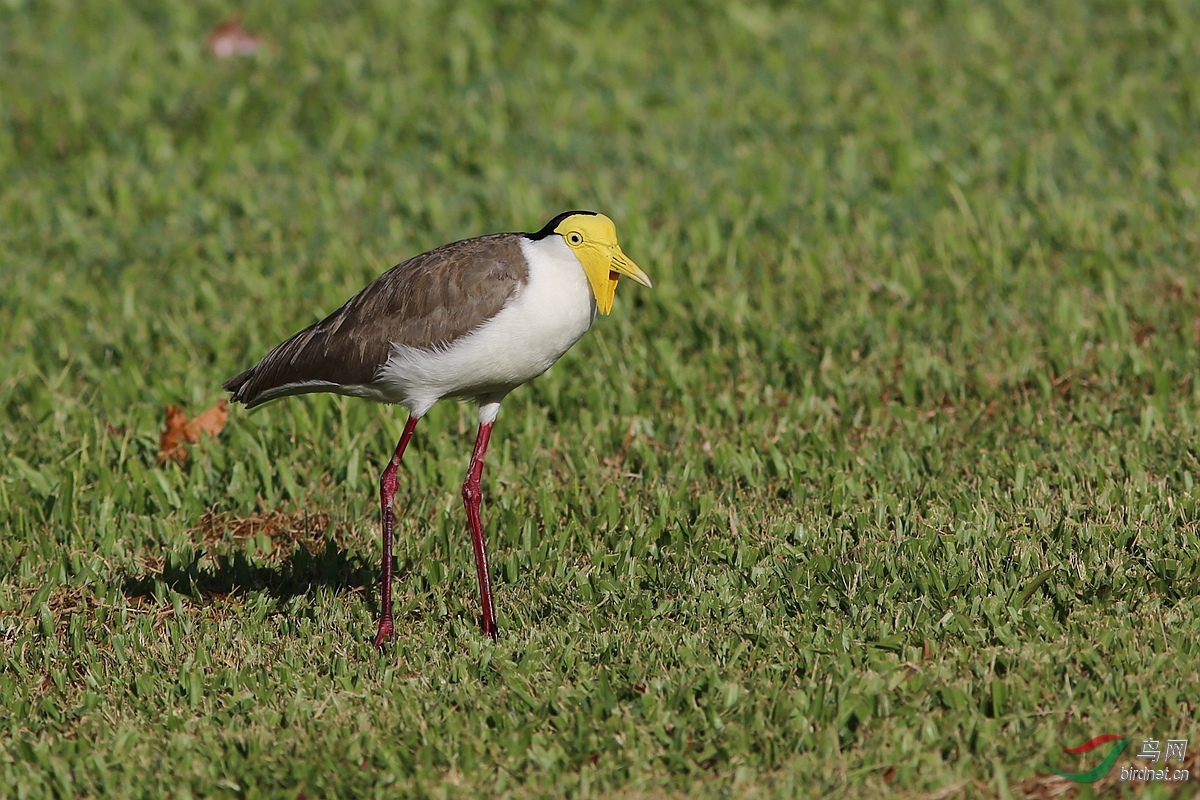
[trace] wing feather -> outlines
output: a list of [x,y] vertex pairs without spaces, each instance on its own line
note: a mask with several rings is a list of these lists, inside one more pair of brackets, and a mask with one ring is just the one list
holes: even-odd
[[448,244],[412,258],[388,270],[326,318],[302,330],[273,349],[258,364],[227,381],[223,387],[232,393],[232,400],[254,407],[277,397],[317,391],[340,391],[343,387],[370,386],[396,344],[425,350],[445,347],[495,316],[528,280],[528,266],[519,243],[520,234],[495,234]]

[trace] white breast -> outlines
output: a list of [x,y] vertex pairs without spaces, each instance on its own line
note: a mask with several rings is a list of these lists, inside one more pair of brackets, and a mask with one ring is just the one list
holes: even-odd
[[596,316],[595,299],[579,261],[558,235],[537,241],[522,239],[521,246],[529,265],[528,281],[500,312],[479,329],[439,350],[427,350],[397,345],[379,373],[375,388],[379,399],[404,405],[415,415],[423,415],[438,400],[444,397],[476,398],[488,402],[498,401],[509,391],[543,373],[583,336]]

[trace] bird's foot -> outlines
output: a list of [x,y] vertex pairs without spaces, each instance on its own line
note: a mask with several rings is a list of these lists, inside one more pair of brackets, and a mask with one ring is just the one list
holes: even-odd
[[388,615],[381,618],[378,627],[378,631],[373,643],[375,648],[380,649],[387,640],[393,635],[394,627],[391,616]]
[[490,619],[484,616],[481,621],[481,627],[484,633],[489,636],[492,640],[496,640],[498,636],[498,627],[494,618]]

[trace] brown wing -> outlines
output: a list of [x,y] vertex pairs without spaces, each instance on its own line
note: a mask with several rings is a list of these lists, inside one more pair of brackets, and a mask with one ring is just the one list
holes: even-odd
[[385,272],[331,315],[289,338],[266,355],[258,364],[223,383],[234,401],[253,407],[278,397],[316,391],[336,391],[339,386],[370,385],[396,344],[425,349],[442,347],[469,333],[496,314],[528,279],[528,267],[519,243],[520,234],[495,234],[448,244],[412,258]]

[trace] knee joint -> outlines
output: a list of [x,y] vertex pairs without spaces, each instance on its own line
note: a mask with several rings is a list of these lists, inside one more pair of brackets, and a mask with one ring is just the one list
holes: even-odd
[[386,497],[394,495],[398,488],[398,477],[395,471],[389,470],[385,470],[381,475],[379,481],[380,490],[382,496]]

